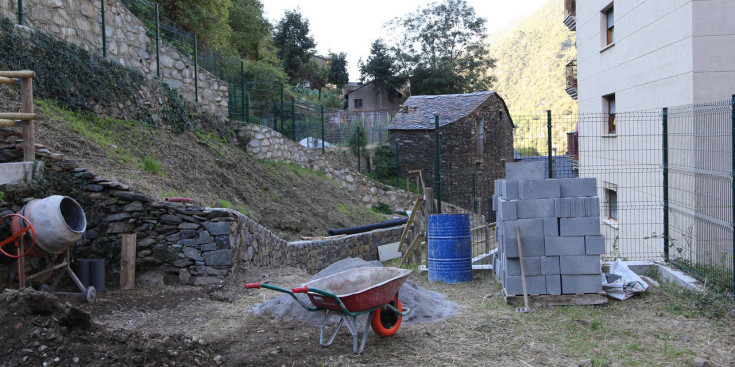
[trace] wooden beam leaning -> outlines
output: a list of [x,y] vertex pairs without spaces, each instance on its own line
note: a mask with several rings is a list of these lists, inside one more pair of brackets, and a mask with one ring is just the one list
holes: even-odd
[[39,115],[38,113],[0,113],[0,119],[15,120],[19,120],[26,121],[38,119]]
[[401,239],[399,243],[399,251],[403,250],[407,235],[411,227],[416,216],[416,214],[421,205],[423,201],[423,197],[419,196],[415,204],[409,217],[403,232],[401,236]]
[[0,77],[0,84],[12,85],[16,85],[16,79],[4,77]]
[[0,77],[11,78],[22,78],[20,79],[29,78],[35,78],[36,74],[34,71],[26,70],[22,70],[20,71],[0,71]]
[[4,119],[0,119],[0,127],[18,127],[22,126],[22,122],[13,120]]
[[[23,161],[35,161],[35,135],[34,120],[30,120],[25,120],[23,126]],[[25,114],[33,114],[33,90],[31,77],[26,77],[21,80],[21,111]],[[35,76],[35,72],[29,71],[31,73]]]

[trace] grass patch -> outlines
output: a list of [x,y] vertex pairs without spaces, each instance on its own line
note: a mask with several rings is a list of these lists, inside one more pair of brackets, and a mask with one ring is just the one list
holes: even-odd
[[670,313],[680,315],[689,318],[699,316],[703,316],[712,319],[735,318],[735,300],[732,295],[710,292],[701,293],[682,288],[667,282],[663,282],[660,289],[655,291],[663,291],[673,295],[670,300],[666,305]]
[[377,213],[389,215],[393,213],[392,208],[386,204],[381,202],[380,202],[372,209]]
[[359,206],[350,206],[343,204],[337,204],[334,210],[343,215],[351,220],[355,222],[361,222],[367,219],[370,222],[378,222],[382,221],[386,219],[385,215],[376,212],[372,210],[365,207]]
[[142,166],[144,170],[153,174],[162,174],[161,169],[161,163],[160,163],[153,158],[148,156],[147,156],[143,159],[142,164]]
[[59,121],[66,121],[74,132],[105,147],[105,152],[107,156],[121,164],[132,164],[143,167],[143,163],[140,158],[134,157],[125,145],[134,142],[138,144],[147,144],[148,140],[144,131],[150,130],[139,122],[109,118],[102,118],[92,114],[75,112],[68,109],[56,101],[43,99],[36,99],[35,104],[40,112],[50,118],[50,122]]
[[215,207],[221,208],[232,209],[233,207],[232,203],[226,200],[222,199],[217,199],[217,201]]

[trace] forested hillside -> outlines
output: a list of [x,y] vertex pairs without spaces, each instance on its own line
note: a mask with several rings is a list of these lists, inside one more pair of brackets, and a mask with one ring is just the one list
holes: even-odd
[[495,89],[505,100],[511,113],[515,116],[543,113],[550,109],[554,115],[574,113],[577,111],[576,101],[571,99],[565,91],[565,65],[576,57],[575,32],[569,31],[563,23],[563,4],[561,0],[549,0],[544,6],[524,19],[510,30],[500,30],[506,34],[491,36],[495,40],[490,47],[491,54],[497,59],[497,66],[493,71],[497,78]]

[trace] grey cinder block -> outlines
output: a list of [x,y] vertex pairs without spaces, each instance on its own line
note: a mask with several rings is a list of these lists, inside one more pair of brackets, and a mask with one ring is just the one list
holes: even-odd
[[543,218],[544,236],[547,237],[557,237],[559,236],[559,232],[558,219],[554,217],[552,218]]
[[602,234],[598,236],[585,236],[585,249],[586,255],[598,255],[605,254],[605,238]]
[[533,161],[529,162],[512,162],[506,163],[505,170],[506,168],[506,180],[509,181],[534,180],[541,180],[546,178],[546,162],[542,161]]
[[561,280],[561,276],[557,274],[555,275],[546,275],[546,283],[547,293],[553,295],[560,295],[562,291]]
[[[526,276],[532,276],[541,275],[540,257],[524,257],[524,270]],[[520,259],[506,258],[506,275],[511,276],[521,276]]]
[[518,181],[512,181],[502,180],[501,184],[502,190],[502,197],[508,200],[515,200],[519,199],[519,190]]
[[498,218],[502,218],[503,221],[510,220],[514,220],[518,219],[517,212],[517,201],[510,201],[500,198],[498,202],[498,209],[497,214]]
[[570,178],[560,180],[561,197],[584,197],[595,196],[597,195],[596,180],[595,178]]
[[600,273],[595,275],[561,275],[562,287],[562,293],[565,294],[590,293],[597,293],[602,292],[602,279]]
[[526,237],[543,237],[543,221],[539,218],[534,219],[520,219],[512,221],[503,221],[503,233],[506,239],[516,239],[516,233],[515,228],[519,227],[521,235],[521,238]]
[[[521,240],[521,245],[524,257],[543,256],[545,255],[545,242],[544,237],[525,237],[522,233]],[[519,256],[517,242],[517,238],[507,238],[504,242],[504,252],[507,258],[518,258]]]
[[523,200],[534,199],[541,199],[556,198],[560,197],[560,191],[559,180],[553,179],[546,179],[548,180],[530,181],[519,181],[519,198]]
[[555,216],[560,218],[583,217],[599,216],[599,198],[595,196],[596,197],[571,197],[554,199]]
[[600,234],[600,222],[599,217],[580,217],[576,218],[560,218],[560,236],[591,236]]
[[560,258],[556,256],[548,257],[550,256],[542,256],[540,258],[541,274],[546,275],[561,274],[560,269]]
[[593,217],[599,217],[600,215],[600,208],[599,197],[595,196],[593,197],[585,198],[585,208],[586,216]]
[[498,179],[494,180],[494,195],[498,196],[501,195],[502,191],[501,183],[502,179]]
[[585,246],[584,237],[545,237],[545,252],[546,256],[560,256],[581,255],[585,255]]
[[[546,276],[526,276],[527,294],[546,294]],[[513,276],[507,275],[505,279],[504,285],[507,295],[523,295],[522,276]]]
[[492,209],[493,211],[497,211],[498,209],[498,205],[499,195],[494,195],[492,198]]
[[555,216],[555,205],[554,199],[534,199],[532,200],[521,200],[516,202],[516,210],[517,218],[525,219],[534,218],[546,218]]
[[580,256],[560,256],[560,266],[561,274],[567,275],[574,274],[601,274],[600,255],[582,255]]

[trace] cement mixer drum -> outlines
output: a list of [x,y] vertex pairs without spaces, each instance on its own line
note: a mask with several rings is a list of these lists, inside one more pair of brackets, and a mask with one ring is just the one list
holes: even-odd
[[68,247],[79,239],[85,231],[87,223],[83,209],[75,200],[66,196],[55,195],[42,199],[31,200],[19,213],[29,219],[36,231],[36,244],[43,252],[54,255],[63,253]]

